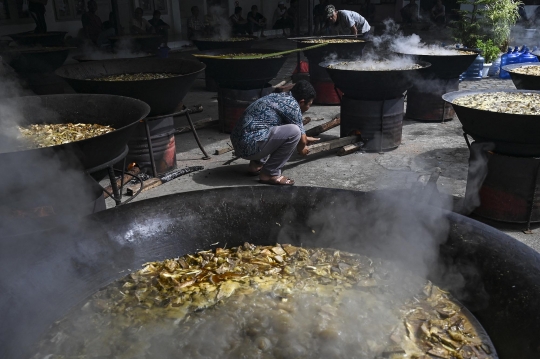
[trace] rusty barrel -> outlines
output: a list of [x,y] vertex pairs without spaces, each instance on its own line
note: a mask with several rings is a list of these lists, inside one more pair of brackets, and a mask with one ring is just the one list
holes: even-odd
[[234,127],[248,106],[256,100],[273,92],[274,90],[270,84],[268,84],[263,88],[247,90],[239,89],[232,89],[219,87],[218,92],[218,102],[219,122],[221,131],[227,133],[231,133]]
[[[532,157],[519,157],[504,155],[489,151],[487,155],[487,175],[479,190],[480,206],[474,210],[474,214],[497,221],[517,223],[540,222],[540,178],[539,174],[540,168],[540,158]],[[476,174],[470,169],[467,181],[473,181]],[[474,160],[473,150],[471,151],[470,168]],[[478,144],[473,142],[472,147]],[[466,192],[466,196],[471,194]]]
[[[176,157],[174,118],[171,116],[163,118],[149,121],[150,135],[156,166],[156,171],[161,174],[177,168]],[[150,160],[150,156],[144,123],[140,122],[137,126],[134,134],[128,143],[129,151],[127,158],[127,163],[137,163],[142,172],[151,173],[152,169]]]
[[310,81],[316,92],[316,97],[313,103],[325,105],[339,105],[343,94],[340,90],[336,88],[326,69],[319,66],[320,59],[315,59],[309,58],[310,64],[309,69]]
[[459,78],[451,79],[433,79],[419,80],[412,88],[407,91],[407,96],[406,117],[413,120],[429,122],[439,122],[451,120],[455,116],[455,112],[451,104],[443,100],[441,96],[447,93],[459,90]]
[[363,138],[366,142],[365,151],[385,151],[395,149],[401,144],[402,132],[402,124],[404,113],[404,97],[378,101],[370,100],[354,99],[345,95],[342,99],[341,104],[341,115],[340,136],[345,137],[359,130]]

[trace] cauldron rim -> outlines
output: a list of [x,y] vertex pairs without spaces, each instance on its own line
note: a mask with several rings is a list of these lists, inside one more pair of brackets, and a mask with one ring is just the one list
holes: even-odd
[[[203,67],[188,73],[183,73],[176,76],[166,78],[145,80],[136,80],[120,81],[123,83],[138,83],[138,84],[170,80],[181,77],[185,77],[199,73],[205,70],[206,64],[194,60],[184,59],[160,59],[152,57],[138,57],[136,58],[125,58],[113,59],[99,60],[103,63],[120,63],[129,64],[129,62],[142,61],[170,62],[179,61],[187,61],[195,63],[201,63]],[[96,82],[92,79],[88,80],[77,77],[69,76],[64,69],[68,69],[72,67],[93,66],[94,61],[87,61],[73,64],[63,65],[59,69],[55,70],[55,74],[63,78],[77,80],[82,80]],[[150,70],[142,73],[155,73],[155,71]],[[129,73],[124,71],[122,72],[117,72],[120,74]]]
[[331,65],[343,62],[356,62],[360,63],[364,61],[361,59],[354,59],[342,58],[340,59],[330,60],[319,63],[319,66],[329,70],[342,71],[348,71],[354,73],[390,73],[395,72],[416,71],[428,69],[432,65],[428,62],[419,60],[415,61],[415,64],[422,66],[421,68],[403,69],[378,70],[355,70],[335,68],[327,68]]
[[[502,69],[508,72],[514,72],[513,70],[523,67],[535,66],[538,67],[540,66],[540,62],[527,62],[525,63],[521,63],[506,65],[502,67]],[[516,73],[523,76],[532,77],[536,77],[540,79],[540,76],[530,75],[518,73]]]
[[[71,250],[67,249],[60,259],[72,261],[79,275],[90,275],[89,268],[84,266],[85,262],[78,263],[77,252],[73,252],[73,248],[77,248],[86,260],[94,258],[111,266],[110,270],[118,279],[120,270],[124,268],[137,268],[132,261],[137,263],[161,253],[144,251],[144,258],[130,259],[120,263],[109,262],[113,258],[131,254],[121,246],[135,247],[138,235],[149,235],[145,240],[149,243],[154,239],[159,240],[163,234],[170,236],[176,235],[175,240],[160,250],[170,252],[175,250],[175,246],[179,247],[204,249],[204,243],[196,243],[190,242],[191,227],[186,229],[185,225],[196,224],[192,221],[202,217],[207,220],[215,220],[215,214],[207,213],[201,208],[198,217],[191,212],[191,208],[198,208],[205,203],[212,209],[219,208],[219,211],[225,213],[228,203],[237,204],[238,210],[245,211],[238,199],[246,198],[260,215],[262,220],[267,219],[266,223],[260,222],[268,226],[272,225],[278,230],[277,224],[273,223],[273,217],[264,217],[265,212],[258,206],[265,206],[268,202],[280,205],[273,210],[282,210],[282,205],[286,208],[292,208],[296,205],[302,208],[324,203],[318,201],[323,197],[333,200],[338,200],[340,195],[350,198],[359,205],[364,201],[369,201],[374,192],[368,193],[348,190],[298,186],[289,188],[244,186],[233,188],[229,187],[180,193],[146,200],[86,217],[87,225],[93,225],[99,231],[95,235],[106,234],[114,243],[118,242],[119,248],[104,246],[108,240],[89,241],[83,230],[76,241],[64,240],[57,242],[58,238],[52,238],[48,241],[65,249],[64,244],[68,243]],[[457,259],[469,256],[480,261],[475,264],[480,269],[482,264],[489,263],[488,267],[484,271],[499,267],[505,272],[495,272],[491,277],[497,282],[501,282],[504,286],[496,286],[494,290],[507,292],[516,299],[528,301],[532,303],[538,302],[540,290],[536,281],[532,287],[524,287],[523,284],[533,284],[533,279],[540,275],[540,255],[531,248],[511,237],[491,227],[472,219],[440,209],[440,211],[449,219],[454,238],[454,247],[449,248]],[[512,307],[516,313],[516,306],[521,312],[537,315],[538,307],[530,306],[528,311],[524,311],[519,301],[504,302],[505,308],[502,313],[489,313],[501,317],[504,322],[512,319],[507,313]],[[30,238],[36,240],[41,247],[33,249],[35,255],[39,255],[40,263],[35,263],[36,269],[40,269],[39,264],[46,263],[47,258],[52,261],[57,257],[46,256],[41,238]],[[222,221],[223,225],[245,226],[245,221],[237,221],[232,217],[228,217]],[[509,261],[497,261],[490,264],[491,257],[482,258],[483,251],[499,257],[503,256]],[[536,359],[536,347],[521,352],[527,355],[520,356],[523,359]],[[497,333],[514,332],[518,333],[524,330],[519,327],[500,327]],[[167,225],[167,215],[170,215],[170,219],[181,218],[185,221],[177,223],[180,227],[172,227]],[[511,343],[516,338],[510,338],[504,343],[494,341],[495,345],[505,345],[508,355],[508,348],[512,348]],[[122,237],[122,233],[126,234],[125,229],[137,229],[142,232],[134,233],[128,238]],[[74,288],[70,288],[69,293],[87,297],[90,293],[85,292],[81,293]],[[531,317],[527,325],[531,327],[538,328],[539,323],[535,321],[535,317]],[[154,223],[157,212],[161,213],[164,223]],[[24,243],[24,238],[19,237],[7,243]],[[9,319],[19,324],[20,317],[13,315]],[[202,222],[198,228],[194,226],[193,230],[206,230]],[[15,346],[8,338],[0,338],[3,342]],[[33,300],[43,304],[43,297],[37,298],[32,297]],[[465,239],[461,236],[462,230],[466,234],[473,236]],[[252,235],[268,235],[268,232],[256,232]],[[10,328],[6,334],[16,333],[15,328]],[[54,304],[57,308],[62,303],[48,303],[51,308]],[[529,334],[525,339],[530,340],[536,332]],[[177,233],[185,233],[187,238],[181,238]],[[127,223],[121,219],[130,219],[131,215],[135,216]],[[214,201],[220,198],[224,200],[223,204]],[[153,228],[148,228],[144,223],[152,224]],[[207,236],[212,232],[204,232],[201,236]],[[36,283],[39,287],[43,287],[46,283]],[[511,290],[508,285],[510,279],[513,286]],[[505,269],[511,269],[516,271],[507,273]],[[54,261],[55,267],[59,267],[60,263]],[[49,251],[53,253],[56,249],[50,247]],[[71,300],[72,307],[78,304]],[[62,311],[67,312],[68,308],[62,307]],[[265,237],[267,241],[271,241],[274,237],[269,238]],[[211,245],[212,241],[208,241],[206,247]],[[10,273],[4,273],[4,276],[10,277]],[[8,349],[0,347],[0,352]],[[530,261],[523,264],[522,259]],[[26,340],[28,337],[27,332],[24,332]],[[5,310],[12,309],[4,305]],[[155,206],[161,203],[164,207]],[[425,207],[431,211],[433,207]],[[105,269],[100,267],[100,273]],[[513,357],[507,355],[504,359]],[[47,319],[48,325],[52,322]],[[485,323],[480,321],[484,328]],[[524,322],[522,327],[527,328]],[[54,312],[54,317],[59,314]],[[26,295],[30,298],[30,292]],[[253,230],[249,227],[248,232]],[[507,245],[509,249],[504,250]],[[289,201],[284,202],[288,197]],[[463,250],[468,249],[468,253]],[[83,249],[91,252],[82,251]]]
[[464,106],[457,104],[455,104],[451,101],[468,95],[483,94],[500,92],[511,93],[535,93],[540,95],[540,90],[509,89],[486,89],[484,90],[467,90],[453,91],[442,95],[442,99],[448,103],[453,106],[461,107],[476,111],[487,113],[496,113],[500,115],[505,115],[509,119],[513,117],[527,119],[527,118],[531,119],[535,117],[540,118],[540,115],[528,114],[516,114],[483,110],[481,109]]
[[[138,103],[142,108],[146,107],[143,112],[141,119],[145,118],[150,111],[150,106],[143,101],[131,97],[105,94],[82,94],[76,93],[74,94],[63,94],[41,95],[32,95],[9,98],[0,99],[0,103],[11,101],[21,102],[29,98],[42,98],[40,99],[54,98],[69,97],[74,99],[84,97],[104,98],[103,100],[114,98],[121,98],[126,101],[130,101],[134,104]],[[2,154],[6,154],[19,152],[38,151],[45,149],[56,149],[67,144],[61,144],[57,145],[40,148],[31,148],[14,151],[2,152]],[[114,130],[106,134],[113,134],[132,126],[135,123],[140,121],[140,119],[137,120],[118,128],[114,128]],[[103,135],[92,137],[81,140],[69,142],[69,144],[77,144],[86,143],[94,139]]]

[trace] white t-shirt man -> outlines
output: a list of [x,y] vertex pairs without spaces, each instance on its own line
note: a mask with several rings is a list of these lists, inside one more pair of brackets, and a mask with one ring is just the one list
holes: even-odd
[[365,18],[358,13],[353,11],[345,10],[337,10],[338,15],[337,26],[339,26],[339,32],[346,35],[351,34],[351,27],[354,26],[357,28],[359,35],[368,32],[371,28],[369,24]]

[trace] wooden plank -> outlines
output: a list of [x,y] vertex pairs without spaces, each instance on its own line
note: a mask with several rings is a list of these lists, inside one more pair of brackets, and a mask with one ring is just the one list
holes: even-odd
[[310,155],[330,150],[341,147],[361,141],[361,136],[349,136],[347,137],[341,138],[312,145],[308,146],[307,147],[309,151],[308,155]]
[[234,149],[229,143],[228,146],[220,149],[215,150],[214,155],[222,155],[222,154],[230,152],[234,150]]
[[340,125],[340,117],[336,117],[330,121],[317,126],[306,131],[306,135],[311,137],[316,136],[331,129]]
[[[157,178],[151,178],[143,182],[143,188],[141,192],[141,193],[153,188],[154,188],[162,184],[162,183],[161,179]],[[140,183],[138,183],[127,187],[126,192],[127,195],[132,196],[137,193],[140,187]]]
[[358,142],[348,145],[345,146],[339,149],[337,153],[338,156],[342,156],[350,154],[355,152],[363,148],[364,146],[364,142]]

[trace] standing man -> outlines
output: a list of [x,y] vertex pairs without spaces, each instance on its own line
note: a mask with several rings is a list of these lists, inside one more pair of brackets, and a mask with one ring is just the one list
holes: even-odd
[[251,12],[248,13],[247,18],[250,29],[250,34],[252,34],[260,30],[260,37],[266,37],[264,34],[264,30],[266,27],[267,21],[265,17],[261,14],[258,12],[258,8],[256,4],[251,7]]
[[327,18],[338,30],[339,34],[350,35],[359,35],[366,36],[370,32],[371,28],[367,20],[358,13],[353,11],[345,10],[336,10],[335,5],[328,5],[325,9],[326,14]]
[[46,11],[45,7],[49,0],[29,0],[28,6],[28,10],[33,18],[36,24],[35,33],[47,33],[47,25],[45,19],[45,15],[44,17]]
[[87,2],[88,11],[82,14],[81,19],[85,36],[89,39],[95,44],[99,43],[98,42],[98,38],[102,30],[103,25],[100,17],[95,14],[98,8],[97,2],[95,0],[91,0]]
[[436,5],[432,8],[431,13],[432,20],[434,21],[437,26],[443,26],[446,24],[445,7],[442,3],[442,0],[437,0]]
[[153,18],[149,20],[149,22],[152,26],[157,34],[161,35],[163,39],[163,43],[167,46],[168,38],[168,31],[171,27],[161,19],[161,13],[159,10],[155,10],[153,14]]
[[416,0],[410,0],[410,2],[400,10],[401,17],[404,24],[410,24],[418,22],[418,18],[419,8],[417,4],[416,5]]
[[297,82],[290,92],[280,93],[274,93],[261,98],[253,103],[247,108],[231,133],[231,141],[234,147],[236,155],[250,161],[248,175],[259,175],[259,182],[274,185],[294,185],[294,180],[281,175],[281,170],[296,149],[300,155],[307,155],[309,151],[306,146],[317,139],[306,136],[302,121],[302,114],[309,109],[316,95],[315,90],[309,82],[302,80]]
[[232,27],[232,32],[233,36],[238,35],[243,35],[247,33],[249,33],[249,25],[247,21],[242,15],[242,7],[237,6],[236,8],[235,6],[234,14],[229,17]]
[[202,35],[203,35],[205,26],[203,22],[199,18],[199,10],[198,6],[192,6],[191,10],[192,16],[188,18],[187,27],[187,31],[188,31],[187,35],[189,40],[196,38]]
[[147,20],[143,18],[143,9],[139,7],[137,8],[136,8],[134,12],[134,16],[131,20],[131,24],[130,31],[131,29],[131,34],[135,35],[140,34],[145,34],[153,32],[154,30],[153,28]]
[[314,34],[317,34],[322,31],[323,25],[324,24],[326,20],[326,16],[325,9],[328,4],[328,0],[319,0],[319,4],[315,5],[313,9],[314,27]]
[[284,1],[279,1],[278,6],[275,11],[273,17],[273,29],[282,29],[283,33],[283,36],[287,36],[286,35],[285,29],[288,28],[292,30],[294,27],[294,21],[289,16]]

